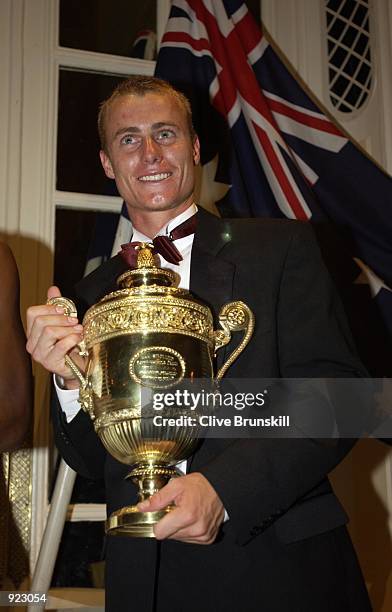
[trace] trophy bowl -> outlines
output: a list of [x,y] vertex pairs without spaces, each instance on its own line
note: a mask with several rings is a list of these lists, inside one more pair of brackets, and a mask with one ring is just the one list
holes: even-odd
[[[229,303],[222,308],[219,317],[221,329],[214,331],[212,314],[209,308],[191,295],[188,291],[174,286],[175,275],[172,271],[156,267],[150,244],[142,243],[138,252],[137,267],[122,274],[117,280],[119,289],[107,295],[87,311],[83,320],[84,336],[79,352],[87,357],[86,370],[83,374],[67,355],[66,362],[80,381],[79,403],[91,418],[97,434],[108,452],[117,460],[132,467],[128,476],[137,486],[139,501],[147,499],[180,473],[176,465],[190,457],[198,444],[200,429],[183,409],[173,405],[165,416],[172,416],[167,426],[162,427],[155,424],[155,411],[149,400],[156,392],[163,393],[182,384],[191,384],[199,379],[207,379],[210,383],[221,378],[249,341],[254,327],[254,317],[249,308],[239,301]],[[135,505],[122,508],[111,514],[106,523],[107,534],[136,537],[154,537],[154,526],[172,507],[155,512],[142,512]],[[217,350],[229,342],[233,331],[245,331],[241,342],[214,377],[214,356]],[[65,298],[53,298],[48,302],[63,305],[66,314],[76,312],[75,304]]]

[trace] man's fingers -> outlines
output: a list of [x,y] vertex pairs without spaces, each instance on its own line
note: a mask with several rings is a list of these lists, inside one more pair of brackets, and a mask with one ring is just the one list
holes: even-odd
[[[179,530],[192,524],[196,518],[191,511],[185,510],[179,507],[172,510],[158,522],[154,528],[154,532],[157,539],[164,539],[174,537]],[[182,482],[183,477],[174,478],[165,486],[147,500],[138,504],[138,508],[142,511],[158,511],[175,502],[182,492]]]
[[[27,309],[27,327],[26,334],[29,339],[30,334],[31,335],[33,327],[37,325],[42,328],[44,327],[46,323],[44,317],[50,316],[53,317],[57,317],[57,325],[68,325],[67,318],[64,314],[64,309],[60,306],[50,305],[46,304],[44,305],[32,306]],[[54,324],[52,319],[48,324]]]
[[180,508],[175,508],[164,517],[155,525],[154,530],[155,537],[159,540],[166,539],[174,539],[189,543],[208,544],[212,543],[215,539],[220,522],[216,524],[210,524],[205,521],[199,519],[194,512]]
[[[33,326],[37,317],[45,315],[56,314],[64,314],[64,309],[57,307],[53,305],[44,304],[42,305],[32,306],[27,309],[27,319],[26,334],[29,339],[29,337]],[[61,293],[58,287],[54,286],[50,286],[47,292],[47,298],[49,299],[55,297],[61,297]]]
[[47,292],[47,298],[50,299],[56,297],[61,297],[61,293],[59,288],[56,286],[50,286]]
[[28,340],[32,332],[32,329],[36,320],[39,316],[43,316],[53,314],[56,312],[53,306],[45,305],[40,305],[36,306],[32,306],[27,309],[26,318],[27,320],[26,333]]
[[[52,347],[57,340],[75,331],[80,334],[83,329],[78,323],[78,319],[71,317],[67,317],[62,314],[57,314],[53,306],[43,307],[33,307],[31,308],[40,308],[39,315],[35,317],[28,333],[28,338],[26,346],[29,353],[33,355],[39,343],[43,347]],[[48,314],[42,314],[42,312],[48,312]]]
[[[65,364],[65,355],[69,353],[81,340],[81,335],[77,334],[70,334],[57,342],[50,351],[40,354],[39,349],[33,354],[33,358],[47,370],[61,376],[65,379],[74,378],[74,375],[69,366]],[[81,358],[77,355],[72,357],[72,360],[80,362]],[[82,370],[84,368],[84,363],[78,363]]]
[[175,478],[147,500],[138,504],[139,510],[144,511],[156,511],[162,509],[174,501],[178,493],[178,489],[175,485],[176,478]]
[[147,501],[138,505],[139,509],[143,511],[152,511],[162,509],[166,505],[174,502],[176,507],[168,513],[155,525],[154,530],[155,537],[160,540],[165,539],[174,539],[189,543],[210,544],[215,541],[220,526],[224,518],[224,508],[222,502],[207,479],[201,473],[193,473],[182,477],[175,478]]
[[[53,372],[59,372],[62,368],[64,371],[64,379],[71,374],[74,377],[73,373],[65,363],[65,355],[69,353],[81,340],[81,336],[78,334],[71,334],[56,343],[47,358],[46,364],[43,364],[47,369]],[[76,357],[72,356],[73,361],[76,361]],[[80,356],[78,360],[80,362]]]
[[[155,537],[159,540],[173,538],[175,535],[177,540],[177,533],[181,530],[187,530],[188,526],[192,524],[193,517],[184,515],[184,511],[180,508],[174,508],[154,526],[154,531]],[[191,534],[187,533],[188,537]]]
[[[79,322],[77,318],[65,315],[64,309],[61,305],[49,304],[30,307],[27,312],[27,341],[26,348],[36,362],[40,364],[46,369],[59,375],[68,380],[75,377],[65,362],[65,356],[79,344],[83,337],[83,327]],[[52,285],[48,290],[47,295],[48,299],[61,297],[61,293],[58,287]],[[84,370],[85,362],[75,350],[73,358],[80,368]]]
[[[66,352],[73,348],[81,339],[83,328],[81,325],[74,325],[70,327],[56,326],[47,326],[44,333],[40,335],[34,346],[32,342],[32,346],[31,354],[35,360],[40,360],[51,352],[56,348],[58,350],[62,350],[65,344],[60,341],[70,338],[77,340],[73,345],[71,339],[66,341],[67,348]],[[30,350],[28,346],[26,350]]]
[[[32,307],[39,309],[40,314],[48,308],[50,314],[36,316],[30,330],[30,334],[27,341],[26,348],[36,362],[41,364],[44,368],[61,376],[69,380],[71,372],[69,367],[65,363],[65,355],[75,347],[83,339],[83,326],[79,324],[77,319],[56,313],[56,308],[52,306]],[[77,354],[76,358],[78,365],[84,369],[84,362]]]

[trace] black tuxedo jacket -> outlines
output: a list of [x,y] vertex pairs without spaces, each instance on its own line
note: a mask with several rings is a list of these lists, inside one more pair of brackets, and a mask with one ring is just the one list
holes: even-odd
[[[344,526],[348,518],[329,485],[327,475],[352,447],[352,440],[265,439],[206,439],[190,461],[190,470],[203,473],[218,493],[230,517],[213,545],[203,546],[116,537],[107,537],[107,610],[183,611],[204,609],[208,611],[261,610],[266,612],[361,611],[370,609],[357,562]],[[230,369],[229,376],[238,378],[359,377],[367,375],[356,355],[341,306],[322,261],[309,225],[301,222],[265,219],[239,220],[220,220],[200,209],[192,253],[190,291],[211,307],[215,317],[223,304],[236,299],[244,300],[255,314],[256,326],[251,342]],[[90,478],[105,475],[108,512],[136,501],[133,486],[123,478],[130,470],[106,454],[85,414],[79,413],[69,425],[60,410],[54,410],[53,418],[57,443],[64,458],[75,470]],[[115,288],[114,280],[126,268],[118,255],[81,281],[75,290],[86,308]],[[233,347],[229,345],[219,358],[222,362]]]

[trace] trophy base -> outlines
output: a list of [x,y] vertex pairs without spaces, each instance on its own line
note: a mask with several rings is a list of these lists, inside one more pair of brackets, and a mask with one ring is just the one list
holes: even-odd
[[107,535],[115,535],[131,537],[155,538],[153,529],[155,524],[169,512],[174,506],[168,506],[162,510],[150,512],[142,512],[135,506],[127,506],[111,514],[105,524]]

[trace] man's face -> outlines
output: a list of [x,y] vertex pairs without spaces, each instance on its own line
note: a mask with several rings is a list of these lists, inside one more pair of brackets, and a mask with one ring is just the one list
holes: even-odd
[[131,216],[133,211],[162,211],[178,209],[180,213],[192,202],[194,186],[194,167],[199,161],[199,142],[197,138],[192,142],[186,118],[185,111],[175,97],[169,94],[150,93],[143,96],[131,95],[121,97],[113,102],[108,110],[105,128],[107,147],[107,152],[101,151],[101,161],[106,174],[110,178],[114,178],[119,192],[127,204]]

